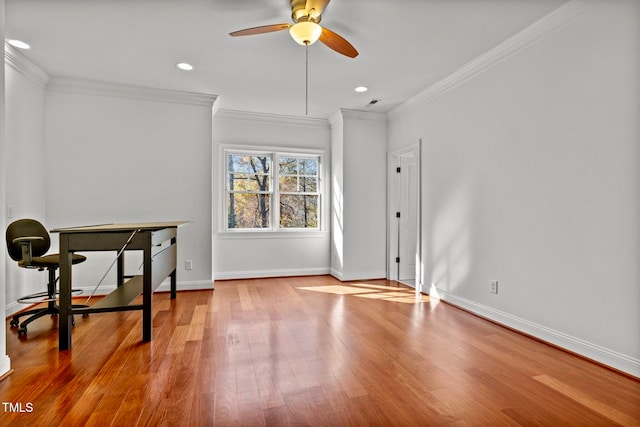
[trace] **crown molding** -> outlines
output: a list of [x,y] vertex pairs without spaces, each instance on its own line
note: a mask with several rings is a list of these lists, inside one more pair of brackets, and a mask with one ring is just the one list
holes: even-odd
[[52,77],[47,86],[47,90],[55,92],[59,92],[88,95],[106,96],[140,100],[144,100],[187,104],[212,107],[219,96],[215,95],[170,90],[108,82],[98,81],[65,77]]
[[329,117],[329,122],[332,127],[344,123],[344,118],[348,119],[365,120],[385,122],[387,121],[387,114],[369,112],[365,111],[341,108]]
[[19,52],[12,46],[5,42],[4,45],[5,50],[4,51],[5,64],[9,66],[20,74],[34,82],[43,89],[47,86],[50,76],[37,65]]
[[531,46],[561,27],[577,19],[592,9],[602,4],[605,0],[571,0],[550,13],[523,30],[461,67],[445,78],[433,84],[423,91],[408,99],[388,113],[389,117],[400,114],[413,106],[429,102],[472,79],[513,55]]
[[180,103],[212,107],[219,96],[189,92],[176,91],[115,83],[65,77],[50,76],[36,64],[23,55],[5,41],[5,63],[22,75],[28,78],[44,89],[54,91],[90,95],[108,96],[135,99],[168,102]]
[[388,120],[386,114],[370,112],[366,111],[341,108],[340,112],[343,118],[348,118],[361,120],[384,121]]
[[282,115],[234,110],[220,109],[214,114],[214,119],[234,120],[249,121],[259,123],[275,124],[288,126],[322,128],[328,128],[328,123],[327,119],[318,118],[302,117]]
[[332,128],[335,126],[343,123],[343,115],[341,110],[338,110],[330,116],[328,120]]

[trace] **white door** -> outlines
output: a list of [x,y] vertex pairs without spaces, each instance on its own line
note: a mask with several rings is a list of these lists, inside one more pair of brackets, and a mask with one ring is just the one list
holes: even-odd
[[416,259],[418,239],[418,223],[417,219],[418,207],[418,175],[416,157],[416,152],[410,152],[398,157],[398,165],[399,169],[398,176],[398,212],[396,215],[398,222],[398,256],[397,260],[398,272],[398,281],[402,282],[415,287],[416,271]]

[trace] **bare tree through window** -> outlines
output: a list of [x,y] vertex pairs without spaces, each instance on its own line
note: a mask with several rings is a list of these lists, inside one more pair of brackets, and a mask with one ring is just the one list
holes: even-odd
[[227,158],[228,182],[227,196],[228,222],[228,228],[232,229],[239,228],[270,228],[270,220],[271,191],[270,187],[271,177],[271,157],[263,155],[229,154]]

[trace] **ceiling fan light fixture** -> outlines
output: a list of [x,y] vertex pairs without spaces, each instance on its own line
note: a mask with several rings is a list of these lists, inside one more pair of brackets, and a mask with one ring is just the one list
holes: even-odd
[[322,33],[322,27],[318,24],[314,22],[310,21],[302,21],[291,26],[289,30],[292,37],[298,44],[303,45],[310,45],[316,42],[319,38]]

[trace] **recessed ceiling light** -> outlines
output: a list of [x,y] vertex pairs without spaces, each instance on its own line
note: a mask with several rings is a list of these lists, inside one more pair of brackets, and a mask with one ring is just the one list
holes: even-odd
[[31,48],[30,45],[20,40],[12,39],[6,39],[6,42],[12,46],[20,49],[24,49],[26,50]]
[[360,93],[368,91],[368,87],[364,86],[359,86],[354,89],[355,91]]
[[180,62],[176,64],[176,67],[182,70],[189,71],[193,70],[194,67],[191,64],[183,62]]

